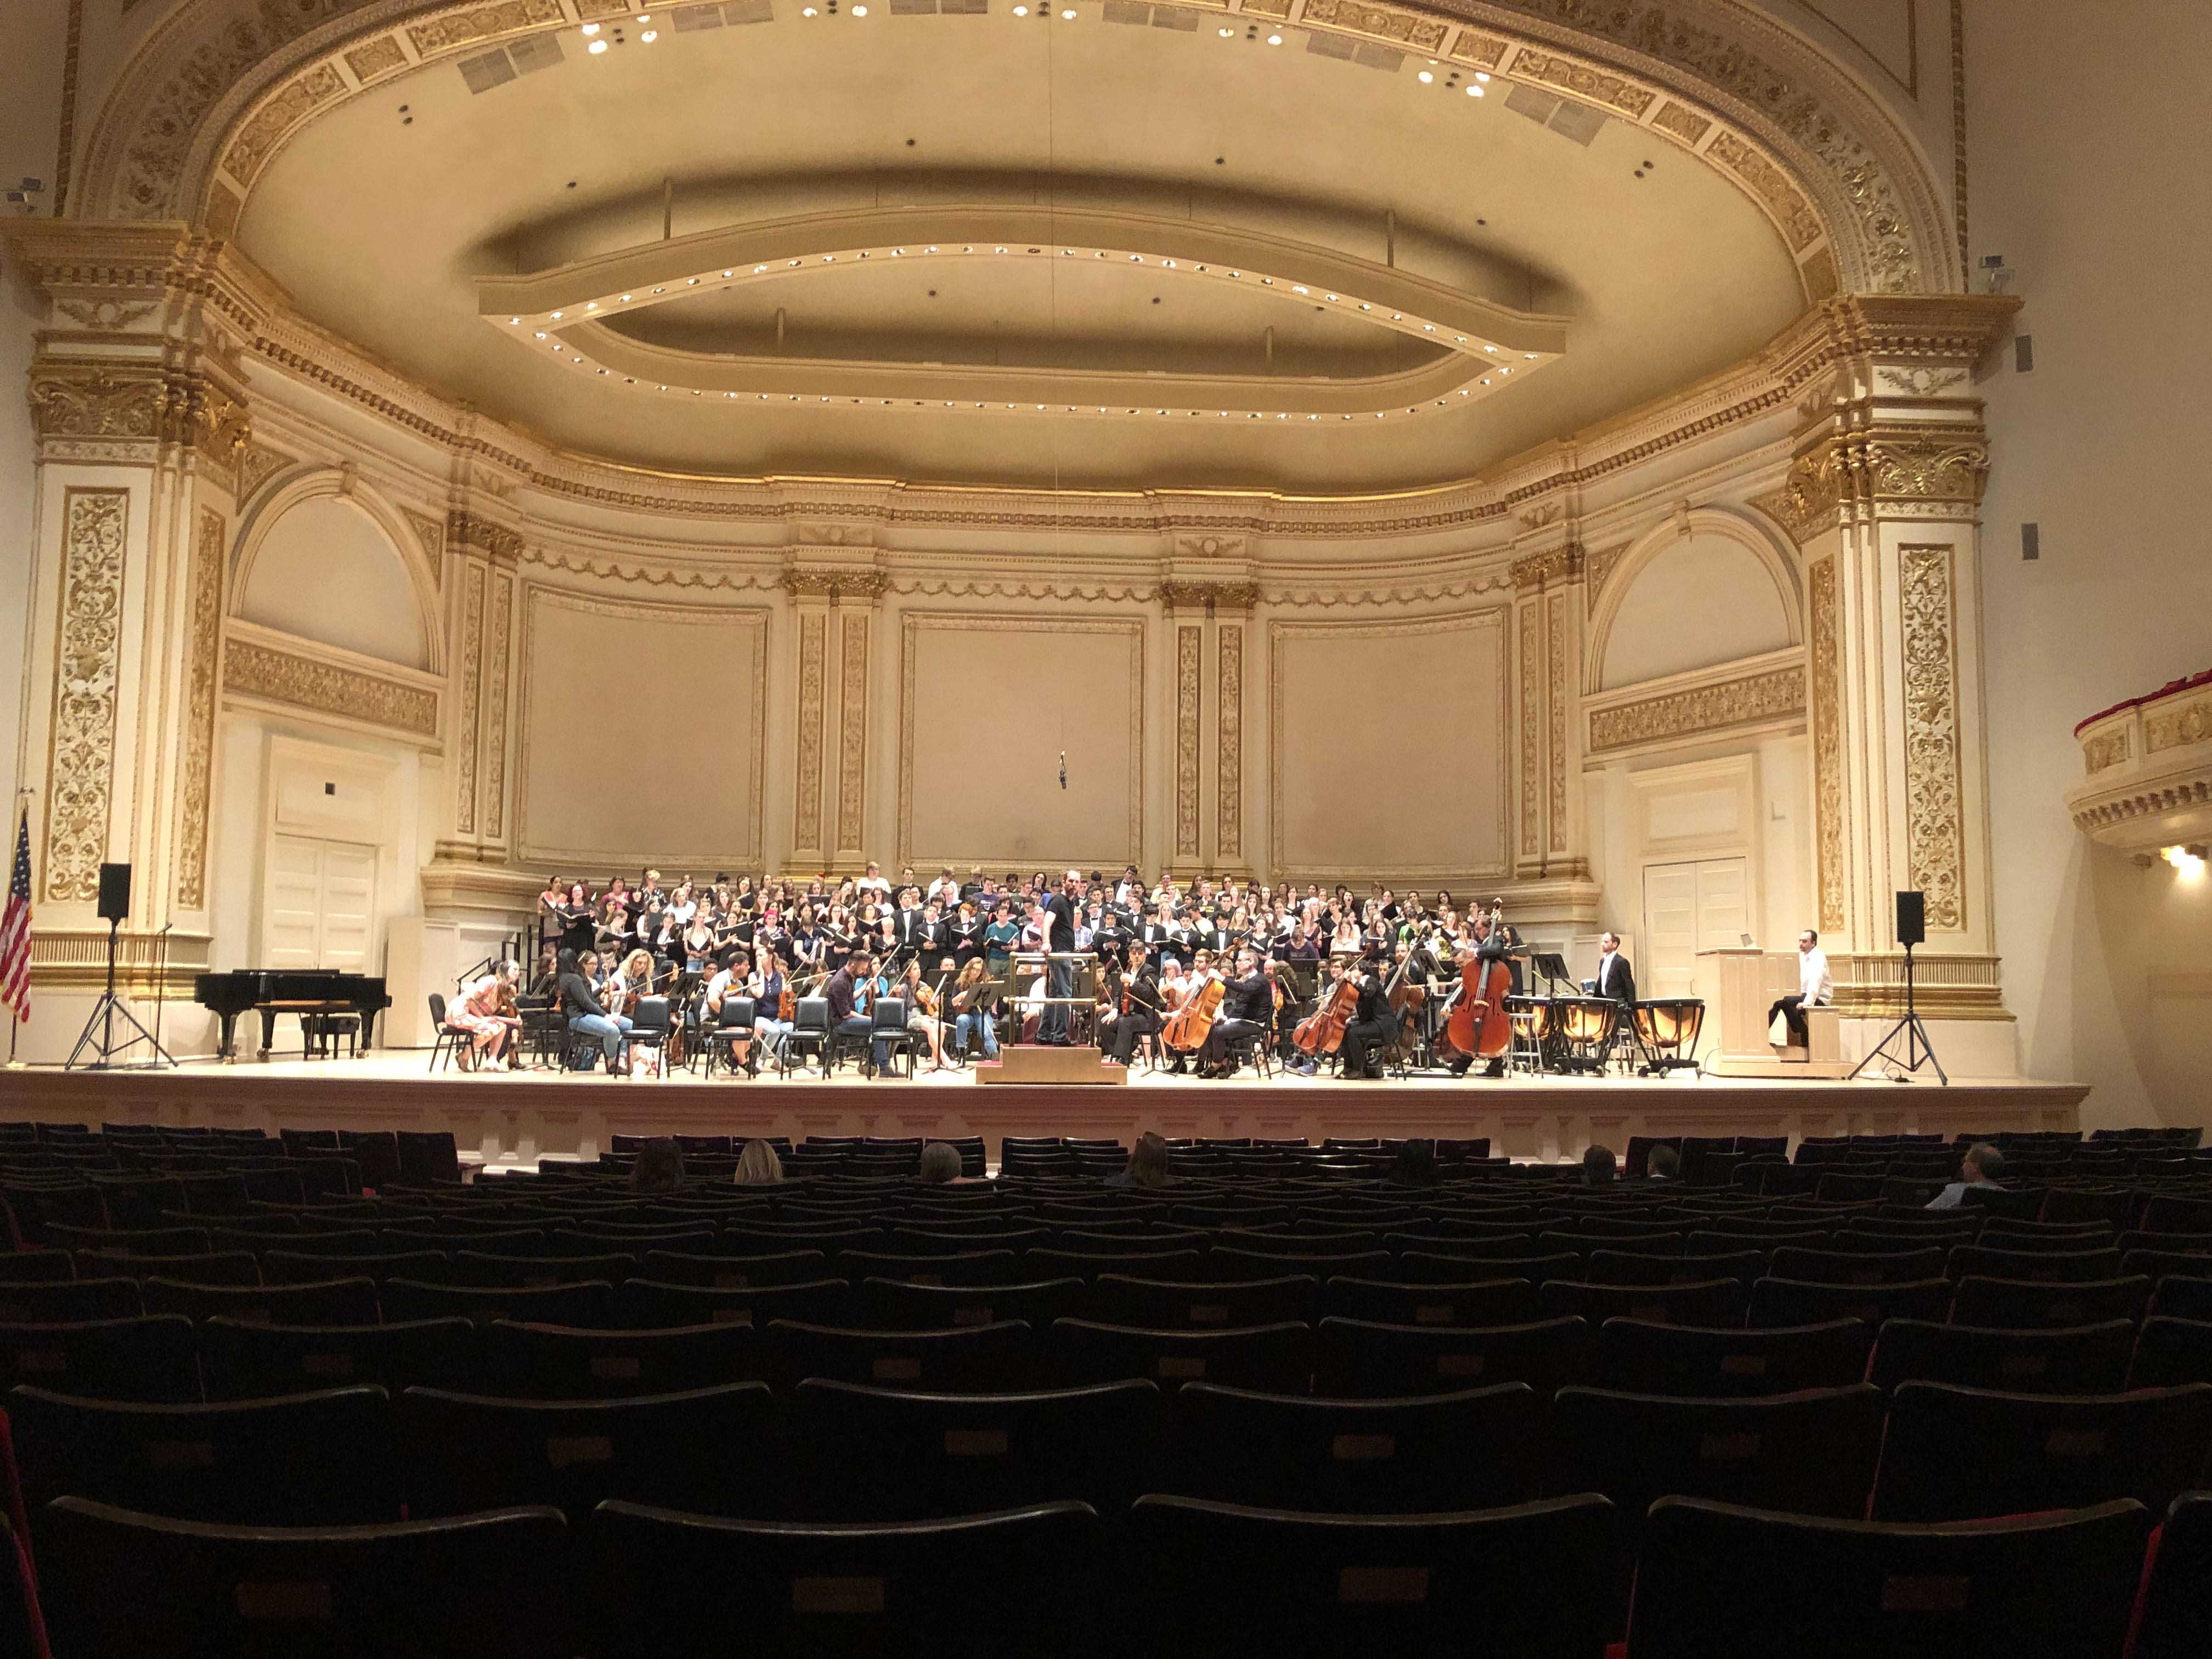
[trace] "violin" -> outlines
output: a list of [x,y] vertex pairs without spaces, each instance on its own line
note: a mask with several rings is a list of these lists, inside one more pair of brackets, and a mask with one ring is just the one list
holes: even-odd
[[1345,1030],[1357,1010],[1359,987],[1348,975],[1333,985],[1314,1013],[1297,1024],[1291,1036],[1296,1047],[1310,1056],[1335,1052],[1340,1048]]

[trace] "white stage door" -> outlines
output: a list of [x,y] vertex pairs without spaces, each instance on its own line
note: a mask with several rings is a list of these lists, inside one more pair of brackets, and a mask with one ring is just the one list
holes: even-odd
[[1748,862],[1744,856],[1644,867],[1644,961],[1637,964],[1640,995],[1651,998],[1690,996],[1697,951],[1738,944],[1751,927]]
[[270,843],[262,962],[271,969],[325,969],[357,973],[370,973],[369,954],[374,914],[376,848],[356,844],[277,834]]

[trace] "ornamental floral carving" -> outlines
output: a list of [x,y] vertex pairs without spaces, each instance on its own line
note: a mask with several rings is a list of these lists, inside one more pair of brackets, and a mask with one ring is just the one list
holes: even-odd
[[824,717],[827,617],[821,611],[807,611],[799,616],[799,664],[798,710],[798,758],[794,815],[794,841],[798,848],[817,851],[822,846]]
[[1661,740],[1698,735],[1801,714],[1805,711],[1805,677],[1800,669],[1789,668],[1665,695],[1592,713],[1589,743],[1593,752],[1605,752]]
[[1752,504],[1781,524],[1797,544],[1803,545],[1837,524],[1836,515],[1840,501],[1840,476],[1831,447],[1824,444],[1797,457],[1781,489],[1754,499]]
[[483,723],[484,833],[494,839],[503,835],[507,766],[507,726],[510,649],[509,633],[514,582],[504,574],[493,577],[486,635],[485,714]]
[[1639,118],[1653,103],[1656,94],[1617,76],[1603,73],[1569,60],[1524,47],[1513,62],[1515,78],[1528,77]]
[[241,506],[253,496],[270,477],[288,467],[299,465],[297,458],[257,441],[248,441],[240,454],[238,464],[237,497]]
[[427,57],[448,48],[536,25],[565,21],[557,0],[495,0],[495,3],[485,4],[410,27],[407,32],[419,57]]
[[2085,770],[2090,775],[2125,762],[2130,757],[2130,740],[2128,729],[2121,728],[2088,739],[2083,744]]
[[485,573],[482,565],[471,564],[465,575],[459,632],[460,660],[458,681],[457,778],[456,828],[462,834],[473,834],[476,825],[479,696]]
[[1255,582],[1161,581],[1158,591],[1160,599],[1169,610],[1203,611],[1210,614],[1223,611],[1249,611],[1261,600],[1261,590]]
[[495,560],[507,562],[519,562],[525,550],[525,538],[517,532],[483,517],[456,509],[448,514],[446,527],[446,543],[455,550],[469,547]]
[[226,524],[220,513],[202,509],[191,550],[187,599],[190,634],[187,649],[187,681],[182,724],[183,754],[179,791],[176,902],[180,909],[204,908],[212,751],[217,702],[222,598]]
[[1813,746],[1820,926],[1824,930],[1842,931],[1846,924],[1844,866],[1844,766],[1842,726],[1841,649],[1837,561],[1832,556],[1816,561],[1808,570]]
[[1929,429],[1878,433],[1864,445],[1864,468],[1875,495],[1880,497],[1972,504],[1979,501],[1988,467],[1988,447],[1980,437],[1940,427]]
[[1550,831],[1548,840],[1550,851],[1567,851],[1567,808],[1568,614],[1565,598],[1557,595],[1548,599],[1547,705],[1549,749],[1548,800]]
[[1449,33],[1448,27],[1439,20],[1351,0],[1308,0],[1303,19],[1309,23],[1332,27],[1370,36],[1407,48],[1432,52],[1442,49]]
[[2200,742],[2212,736],[2212,701],[2199,701],[2149,716],[2144,721],[2146,753],[2155,753],[2165,750]]
[[224,165],[234,178],[248,185],[288,132],[321,105],[346,95],[346,82],[334,66],[326,63],[319,65],[266,100],[240,130],[225,158]]
[[1540,852],[1540,704],[1543,641],[1540,614],[1536,604],[1529,603],[1521,607],[1519,637],[1521,705],[1520,727],[1521,767],[1520,835],[1522,854],[1534,859]]
[[73,368],[38,370],[33,375],[30,395],[35,428],[40,438],[100,438],[152,440],[160,436],[167,400],[164,386],[158,376],[115,374],[103,368]]
[[225,690],[382,726],[422,738],[434,738],[439,726],[436,694],[377,676],[234,639],[223,655]]
[[1927,921],[1931,929],[1957,933],[1966,927],[1962,786],[1955,653],[1953,552],[1949,546],[1905,546],[1899,550],[1908,866],[1912,884],[1924,892]]
[[1593,611],[1607,580],[1627,550],[1630,544],[1624,543],[1585,556],[1587,604]]
[[1217,825],[1217,857],[1225,860],[1241,859],[1243,781],[1242,775],[1243,647],[1244,630],[1241,625],[1226,625],[1218,629],[1217,639],[1218,707]]
[[46,897],[51,902],[89,902],[98,898],[99,866],[106,855],[110,825],[129,502],[126,490],[72,489],[65,493],[63,520],[61,624],[57,653],[44,870]]
[[870,618],[866,611],[842,612],[840,620],[842,672],[840,708],[840,770],[838,806],[838,845],[841,849],[857,849],[864,844],[866,754]]
[[1726,165],[1765,207],[1782,227],[1794,252],[1801,253],[1820,239],[1822,229],[1818,216],[1784,173],[1747,142],[1725,131],[1715,137],[1705,154]]
[[1200,737],[1200,705],[1202,629],[1197,625],[1183,625],[1177,629],[1176,683],[1176,843],[1178,859],[1195,859],[1200,854],[1198,795]]
[[783,571],[778,584],[794,596],[823,598],[833,601],[879,599],[890,590],[890,576],[884,570],[871,568],[793,568]]

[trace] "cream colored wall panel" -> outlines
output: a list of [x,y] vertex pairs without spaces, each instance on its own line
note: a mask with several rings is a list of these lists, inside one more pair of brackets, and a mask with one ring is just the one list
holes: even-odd
[[246,571],[237,613],[246,619],[293,635],[418,669],[431,664],[417,603],[403,555],[380,526],[360,507],[335,496],[302,500],[284,512],[259,539]]
[[[1503,877],[1510,862],[1509,696],[1505,609],[1491,608],[1417,622],[1270,623],[1270,863],[1275,875],[1303,880],[1352,878],[1430,881]],[[1393,708],[1407,711],[1401,743],[1386,742],[1385,713]]]
[[1698,535],[1663,548],[1635,574],[1607,636],[1601,684],[1608,689],[1632,684],[1784,648],[1794,643],[1789,608],[1769,569],[1742,542]]
[[[903,866],[1031,869],[1042,860],[1105,868],[1142,860],[1144,842],[1144,622],[1133,618],[1039,618],[909,612],[902,623],[897,860]],[[1060,755],[1066,752],[1066,787],[1059,781]]]
[[586,595],[532,584],[525,588],[517,770],[520,791],[516,836],[521,861],[617,868],[649,860],[700,875],[757,866],[761,861],[769,613],[765,609],[656,604]]

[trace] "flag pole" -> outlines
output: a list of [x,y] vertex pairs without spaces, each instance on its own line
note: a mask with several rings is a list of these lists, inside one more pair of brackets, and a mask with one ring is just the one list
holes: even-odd
[[[35,791],[27,786],[19,786],[15,795],[19,815],[19,834],[9,852],[21,854],[28,868],[27,803],[35,794]],[[8,1000],[10,1018],[9,1056],[5,1066],[9,1072],[25,1068],[17,1055],[21,1026],[24,1022],[24,1014],[12,998]],[[9,890],[11,912],[15,893],[14,875],[11,871]],[[27,933],[28,927],[27,908],[23,923]],[[28,940],[21,940],[22,948],[27,954]],[[29,901],[26,891],[24,897],[27,908]]]

